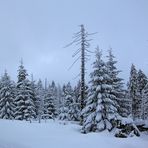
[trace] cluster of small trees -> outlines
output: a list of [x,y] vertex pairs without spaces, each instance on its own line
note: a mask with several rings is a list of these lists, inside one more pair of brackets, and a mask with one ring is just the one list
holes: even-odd
[[82,129],[82,133],[87,133],[92,131],[96,131],[111,130],[117,126],[117,121],[121,121],[123,117],[128,118],[130,117],[133,121],[146,120],[148,119],[148,80],[146,75],[141,70],[137,71],[134,65],[131,66],[130,78],[126,89],[123,82],[123,79],[119,77],[120,70],[117,69],[116,65],[117,61],[116,61],[111,49],[108,52],[107,61],[104,61],[102,57],[102,52],[97,46],[96,52],[96,56],[95,60],[93,64],[93,70],[90,74],[90,80],[89,84],[85,88],[85,93],[84,108],[85,109],[81,110],[81,99],[80,94],[81,82],[78,82],[77,86],[73,87],[71,86],[70,82],[62,86],[58,85],[58,87],[53,81],[51,84],[43,86],[41,79],[36,83],[33,79],[31,80],[27,79],[28,74],[23,65],[23,63],[19,66],[18,75],[18,80],[16,83],[12,81],[6,71],[5,72],[0,81],[0,118],[7,119],[27,120],[28,121],[37,120],[40,122],[42,118],[43,120],[57,118],[61,120],[76,121],[80,121],[83,116]]
[[30,121],[33,119],[49,118],[53,118],[55,115],[55,106],[53,105],[55,94],[53,94],[55,90],[54,91],[55,86],[54,81],[49,87],[45,89],[42,84],[41,80],[39,80],[37,84],[32,80],[30,81],[27,77],[27,73],[22,63],[19,67],[18,74],[18,79],[17,83],[11,80],[9,76],[5,70],[5,72],[0,81],[0,118],[7,119],[27,120]]
[[79,104],[79,86],[73,89],[70,83],[70,82],[62,87],[62,89],[60,85],[56,85],[54,81],[50,84],[48,86],[46,81],[44,87],[43,84],[41,80],[40,80],[36,83],[33,79],[31,80],[28,79],[28,75],[26,70],[24,67],[22,61],[20,67],[19,65],[18,74],[18,80],[16,83],[10,79],[10,77],[6,71],[0,80],[0,118],[5,119],[28,120],[26,121],[38,120],[40,123],[42,119],[46,120],[47,119],[51,119],[58,118],[62,120],[79,120],[79,115],[80,111]]

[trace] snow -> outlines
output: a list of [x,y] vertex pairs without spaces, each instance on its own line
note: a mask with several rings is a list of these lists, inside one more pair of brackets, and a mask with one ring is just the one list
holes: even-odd
[[83,134],[79,132],[81,128],[78,124],[74,123],[66,122],[49,120],[45,123],[43,120],[41,124],[36,122],[31,123],[24,121],[16,121],[4,120],[0,120],[0,148],[98,148],[98,146],[104,148],[147,148],[148,144],[148,135],[142,135],[141,137],[123,138],[116,138],[111,134],[106,131],[99,133],[93,133]]
[[125,124],[123,125],[133,123],[133,120],[130,118],[122,118],[122,124]]

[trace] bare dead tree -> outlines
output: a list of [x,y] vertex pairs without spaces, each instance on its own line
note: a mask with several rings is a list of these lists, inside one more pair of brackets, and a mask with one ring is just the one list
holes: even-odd
[[[70,46],[74,44],[79,47],[76,51],[72,56],[72,57],[76,57],[78,54],[78,56],[74,62],[70,67],[69,69],[71,69],[75,63],[79,60],[81,60],[80,74],[78,76],[80,75],[81,76],[80,81],[81,85],[80,96],[81,101],[80,102],[81,109],[82,111],[85,105],[84,103],[85,95],[85,64],[88,59],[89,54],[87,53],[93,53],[87,49],[90,47],[90,43],[89,42],[93,39],[88,39],[89,36],[95,33],[90,34],[86,31],[83,24],[81,25],[80,26],[80,31],[74,34],[73,39],[73,41],[65,47],[67,47]],[[80,122],[82,125],[83,121],[83,117],[81,114],[81,120]]]

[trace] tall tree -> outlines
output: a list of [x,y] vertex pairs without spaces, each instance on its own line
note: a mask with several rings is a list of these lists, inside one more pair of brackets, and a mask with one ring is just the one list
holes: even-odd
[[148,78],[147,77],[142,70],[139,70],[137,75],[137,79],[138,83],[137,81],[138,89],[139,92],[141,96],[142,92],[142,91],[146,85],[148,81]]
[[[81,99],[80,95],[81,91],[81,84],[80,79],[77,84],[74,88],[74,98],[75,106],[74,104],[75,108],[75,115],[77,119],[75,120],[80,121],[81,111]],[[86,100],[85,98],[84,103],[85,104],[87,103],[85,102]],[[85,95],[86,97],[86,94]]]
[[31,80],[30,85],[31,89],[32,93],[31,91],[32,95],[32,99],[35,107],[35,118],[37,118],[37,91],[36,90],[37,86],[34,79],[33,80],[33,75],[31,75]]
[[[89,34],[85,29],[85,28],[83,24],[81,25],[80,26],[80,31],[74,35],[74,39],[68,46],[73,44],[80,45],[80,46],[76,52],[74,53],[73,57],[74,57],[80,53],[80,54],[73,64],[72,63],[72,67],[74,63],[75,64],[80,58],[81,60],[81,66],[80,71],[81,81],[80,79],[81,85],[80,97],[81,101],[81,111],[82,111],[84,107],[85,93],[85,65],[87,60],[88,52],[91,52],[88,49],[90,45],[89,42],[90,41],[92,40],[87,38],[92,34]],[[83,120],[83,116],[81,116],[81,119],[80,124],[82,124]]]
[[58,91],[58,90],[56,85],[54,81],[52,81],[51,85],[49,85],[50,92],[52,97],[53,103],[53,104],[55,108],[54,114],[57,116],[58,114],[58,109],[59,105],[58,94],[57,95]]
[[106,64],[102,59],[102,53],[97,46],[96,55],[96,59],[94,63],[93,64],[93,71],[90,76],[91,76],[91,78],[89,92],[86,104],[86,106],[83,110],[82,112],[84,117],[84,121],[82,129],[82,132],[85,133],[93,131],[101,131],[106,129],[111,130],[113,127],[112,121],[116,120],[118,117],[117,109],[116,104],[114,101],[116,97],[112,94],[110,93],[113,87],[110,83],[110,77],[109,77],[107,68]]
[[118,111],[120,115],[124,116],[124,114],[123,110],[125,110],[126,108],[123,109],[123,103],[125,100],[125,94],[123,79],[119,77],[119,73],[122,71],[118,70],[116,66],[117,62],[115,59],[115,55],[114,57],[111,47],[108,51],[108,55],[107,57],[108,59],[107,64],[108,74],[110,78],[110,85],[112,85],[111,94],[112,94],[116,97],[115,98],[114,102],[116,102],[116,104]]
[[44,119],[54,119],[56,115],[56,113],[55,110],[56,112],[55,108],[54,99],[55,99],[53,95],[52,94],[52,90],[50,85],[49,88],[45,90],[44,103]]
[[143,93],[144,87],[146,92],[146,88],[145,87],[148,82],[147,76],[146,76],[142,70],[140,70],[138,71],[137,80],[137,88],[138,98],[139,102],[138,100],[139,104],[138,106],[140,113],[139,114],[139,118],[144,119],[144,113],[145,111],[144,110],[146,101],[145,103],[145,96],[144,98],[145,94],[143,97]]
[[22,61],[20,67],[19,65],[18,76],[17,88],[17,92],[15,102],[17,107],[16,108],[15,114],[15,118],[19,120],[27,120],[31,122],[31,119],[34,118],[35,118],[35,106],[33,101],[33,97],[31,87],[30,81],[27,79],[27,75],[28,75],[24,67]]
[[59,111],[59,119],[62,120],[68,120],[68,110],[66,106],[65,107],[66,98],[65,100],[66,94],[66,85],[64,84],[62,88],[62,94],[61,99],[61,103]]
[[14,114],[15,106],[14,101],[15,97],[14,99],[15,95],[14,93],[15,91],[15,86],[12,84],[14,84],[10,79],[10,78],[5,70],[4,76],[3,74],[1,82],[0,97],[0,118],[7,119],[14,119]]
[[40,124],[42,117],[43,119],[44,113],[44,103],[45,91],[43,87],[43,85],[41,79],[39,79],[39,80],[36,87],[36,97],[37,111],[37,117],[39,121]]
[[62,89],[60,84],[58,84],[57,89],[57,110],[56,108],[57,112],[58,117],[60,113],[60,109],[63,103],[62,93]]
[[142,119],[144,120],[148,120],[148,82],[142,91],[142,100],[143,98],[142,103],[143,101],[142,108]]
[[131,100],[132,104],[132,114],[133,120],[135,120],[139,118],[140,118],[140,117],[139,102],[140,104],[138,97],[138,93],[137,89],[138,89],[137,79],[138,75],[137,76],[137,71],[134,65],[132,63],[130,74],[129,84],[128,88],[129,96]]
[[123,97],[121,101],[120,99],[119,107],[120,106],[119,112],[122,117],[130,117],[131,116],[131,112],[132,108],[131,109],[132,105],[132,101],[129,96],[128,90],[123,90],[124,95],[124,99]]

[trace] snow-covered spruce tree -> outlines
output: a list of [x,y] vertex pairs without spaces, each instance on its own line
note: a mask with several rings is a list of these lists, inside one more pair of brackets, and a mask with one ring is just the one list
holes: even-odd
[[14,119],[14,114],[15,106],[14,102],[15,96],[14,92],[15,88],[14,84],[10,79],[10,78],[7,73],[6,70],[4,74],[2,77],[1,82],[0,97],[0,118],[7,119]]
[[[75,105],[74,103],[75,113],[75,120],[80,121],[81,111],[81,100],[80,96],[81,88],[81,83],[79,80],[77,84],[74,88],[74,99]],[[85,101],[84,99],[84,103],[85,105]],[[86,97],[86,94],[85,95]]]
[[62,105],[63,101],[62,94],[62,88],[60,84],[58,84],[57,89],[57,110],[56,108],[57,112],[57,116],[59,116],[60,112],[60,109]]
[[[74,104],[73,105],[74,109],[75,119],[76,121],[80,121],[81,119],[82,114],[81,113],[81,94],[80,96],[81,90],[81,83],[79,80],[77,84],[74,88]],[[85,98],[83,102],[83,105],[85,108],[86,104],[86,100],[88,93],[88,87],[85,83]]]
[[36,87],[36,98],[37,112],[37,118],[40,124],[42,117],[43,119],[44,113],[44,101],[45,91],[43,87],[43,85],[41,79],[39,79],[39,80]]
[[126,91],[123,91],[125,97],[122,99],[120,105],[119,103],[120,109],[120,115],[123,117],[129,117],[131,115],[131,111],[132,107],[131,109],[132,103],[132,102],[129,96],[128,90],[124,90]]
[[31,119],[35,118],[35,106],[33,101],[33,97],[31,87],[30,81],[27,78],[27,74],[26,69],[25,71],[22,61],[20,66],[19,67],[18,74],[18,78],[17,87],[16,85],[17,91],[15,101],[16,105],[15,116],[16,119],[21,120],[26,120],[31,122]]
[[122,72],[118,70],[116,66],[117,62],[115,59],[115,57],[112,52],[112,51],[111,47],[108,51],[108,55],[107,57],[108,59],[107,64],[108,74],[110,78],[109,82],[111,86],[112,84],[112,88],[110,93],[115,96],[115,100],[113,100],[115,104],[116,101],[116,106],[118,110],[118,113],[122,116],[127,116],[124,114],[126,107],[125,103],[124,105],[125,101],[125,92],[123,84],[124,84],[123,81],[123,79],[119,77],[119,73]]
[[63,99],[64,103],[63,104],[63,108],[61,110],[61,114],[60,112],[59,118],[62,120],[66,120],[71,121],[71,119],[70,114],[69,114],[71,110],[70,109],[73,102],[73,95],[72,97],[73,93],[73,92],[70,82],[66,85],[64,85],[63,90]]
[[80,119],[81,101],[80,103],[81,99],[79,98],[79,100],[77,100],[78,98],[75,97],[73,88],[72,88],[70,83],[68,83],[66,87],[66,94],[65,101],[66,99],[65,104],[66,108],[68,108],[68,112],[69,120],[74,121],[79,121]]
[[49,87],[46,91],[45,89],[44,103],[44,119],[54,119],[56,115],[55,111],[54,100],[54,96],[52,94],[51,90],[51,86],[49,86]]
[[132,116],[133,120],[139,119],[141,115],[140,106],[141,103],[140,102],[138,96],[139,96],[138,93],[137,89],[138,91],[138,86],[137,81],[138,83],[137,78],[138,76],[137,71],[134,65],[132,64],[131,68],[129,81],[128,90],[129,95],[128,95],[131,100],[132,104]]
[[82,130],[82,133],[85,133],[93,131],[93,132],[97,131],[101,131],[106,130],[104,129],[110,130],[114,127],[113,123],[119,116],[117,112],[117,109],[116,104],[114,101],[116,97],[115,95],[111,94],[111,91],[113,87],[109,82],[110,82],[110,77],[108,74],[108,72],[107,67],[105,63],[102,59],[102,53],[99,49],[99,47],[97,47],[96,54],[96,60],[93,64],[93,72],[90,74],[91,78],[88,96],[86,103],[86,107],[84,108],[82,112],[84,119]]
[[61,120],[67,120],[68,116],[67,118],[68,115],[67,113],[68,111],[66,107],[65,108],[65,103],[66,99],[65,101],[66,91],[66,85],[64,84],[62,88],[62,92],[61,101],[60,100],[61,103],[59,111],[59,116],[57,117]]
[[143,101],[142,108],[142,119],[144,120],[148,120],[148,82],[142,91],[142,97]]
[[34,79],[33,80],[33,76],[32,74],[31,79],[30,85],[32,92],[32,96],[35,107],[35,118],[37,118],[37,91],[36,90],[37,86]]
[[139,118],[144,119],[144,113],[145,111],[144,110],[146,102],[145,97],[144,98],[145,94],[143,97],[143,91],[145,87],[148,82],[147,76],[146,76],[142,70],[140,70],[138,71],[137,82],[137,87],[139,88],[137,88],[139,104],[139,109],[140,113]]
[[70,83],[70,81],[68,84],[63,87],[63,106],[61,107],[60,116],[59,114],[59,119],[63,120],[74,121],[78,121],[78,102],[77,104],[76,99],[74,95],[74,92]]
[[36,117],[36,109],[35,102],[36,98],[35,97],[35,93],[33,89],[32,91],[31,83],[27,78],[26,81],[26,93],[27,97],[26,95],[26,100],[29,100],[25,102],[27,103],[28,101],[28,112],[29,110],[28,114],[28,118],[31,119],[35,119]]
[[142,93],[142,91],[146,85],[148,81],[148,78],[147,77],[141,69],[140,71],[139,69],[137,78],[138,84],[138,90],[140,93],[141,95]]
[[51,85],[49,87],[51,95],[53,100],[53,104],[55,108],[54,114],[57,116],[59,112],[59,100],[57,92],[58,93],[57,87],[54,81],[52,81]]

